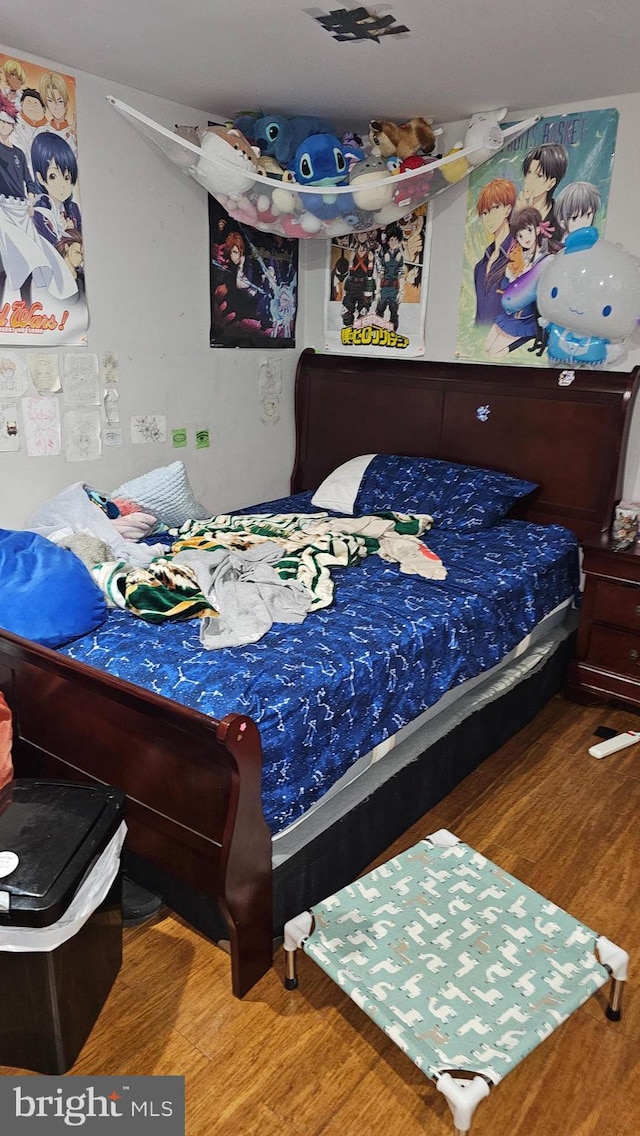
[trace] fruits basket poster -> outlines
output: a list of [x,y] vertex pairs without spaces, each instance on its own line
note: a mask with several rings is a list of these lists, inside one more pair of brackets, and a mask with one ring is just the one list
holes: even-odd
[[457,356],[472,361],[548,367],[547,334],[536,306],[536,282],[546,261],[560,251],[570,234],[579,228],[593,227],[604,237],[619,113],[613,108],[544,117],[469,175],[463,267],[458,319]]

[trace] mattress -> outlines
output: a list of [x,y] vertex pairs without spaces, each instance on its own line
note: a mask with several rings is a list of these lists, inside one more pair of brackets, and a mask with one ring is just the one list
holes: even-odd
[[408,766],[417,761],[423,762],[423,752],[454,731],[463,722],[540,672],[555,653],[578,629],[578,612],[570,602],[558,608],[547,618],[501,662],[489,671],[448,692],[438,703],[383,744],[361,758],[330,788],[326,794],[299,819],[272,838],[272,866],[276,868],[308,846],[322,833],[343,818],[348,818],[358,804],[364,801]]
[[[307,841],[308,835],[302,832],[303,827],[312,832],[323,827],[327,817],[332,820],[348,811],[356,800],[367,795],[372,785],[377,786],[394,772],[407,758],[411,759],[426,742],[436,741],[466,717],[500,695],[537,669],[558,644],[577,629],[578,616],[572,599],[567,599],[546,616],[498,663],[488,670],[447,691],[437,702],[353,763],[345,772],[305,814],[273,837],[273,861],[275,865]],[[406,744],[415,733],[421,738],[417,749]],[[319,827],[316,822],[320,813],[324,815]],[[373,774],[374,765],[379,772]]]
[[[577,540],[561,526],[540,526],[507,520],[474,535],[432,530],[425,541],[447,566],[447,580],[435,581],[401,574],[397,566],[372,555],[357,566],[335,571],[335,600],[330,608],[313,612],[300,625],[275,625],[257,644],[206,652],[199,641],[197,620],[151,626],[125,611],[113,611],[102,628],[62,649],[66,655],[219,719],[234,710],[252,717],[260,729],[264,754],[262,795],[265,818],[274,836],[300,818],[360,759],[439,702],[445,694],[495,667],[551,612],[578,594]],[[254,508],[254,512],[314,512],[307,493]]]

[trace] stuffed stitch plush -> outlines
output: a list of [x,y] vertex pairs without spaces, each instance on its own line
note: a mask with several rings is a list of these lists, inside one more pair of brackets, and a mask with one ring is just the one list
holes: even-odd
[[296,116],[289,118],[276,114],[262,116],[254,125],[254,139],[261,152],[275,158],[283,166],[290,166],[299,146],[309,135],[332,134],[332,128],[325,122],[316,116]]
[[256,141],[255,132],[256,124],[263,116],[263,111],[245,112],[237,116],[233,121],[233,128],[239,130],[245,137],[251,145],[257,145]]
[[[300,185],[330,187],[336,187],[347,183],[347,163],[341,141],[334,134],[317,134],[305,138],[296,151],[294,162],[294,169],[296,180]],[[328,220],[351,212],[354,206],[351,194],[333,194],[329,192],[321,194],[305,194],[302,203],[308,213],[324,220]]]
[[328,185],[335,186],[345,184],[347,180],[347,162],[341,142],[335,135],[328,133],[309,135],[298,147],[295,154],[294,167],[296,181],[302,185]]

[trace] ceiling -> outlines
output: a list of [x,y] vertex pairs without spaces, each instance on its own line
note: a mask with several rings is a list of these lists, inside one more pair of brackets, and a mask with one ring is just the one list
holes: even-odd
[[315,18],[358,7],[349,0],[320,0],[322,7],[308,8],[297,0],[82,0],[39,0],[3,5],[1,42],[27,57],[42,56],[74,72],[83,71],[213,114],[229,118],[244,110],[321,115],[340,129],[361,126],[374,116],[400,121],[417,114],[445,123],[467,118],[474,111],[506,105],[510,112],[638,91],[637,53],[640,42],[640,2],[634,0],[484,0],[393,0],[392,4],[367,6],[375,21],[390,16],[389,30],[406,27],[404,34],[383,34],[376,40],[339,41]]

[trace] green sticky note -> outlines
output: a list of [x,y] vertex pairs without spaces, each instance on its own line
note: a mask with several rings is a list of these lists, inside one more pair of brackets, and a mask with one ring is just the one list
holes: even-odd
[[210,444],[209,429],[198,429],[196,432],[196,449],[208,448]]
[[187,444],[187,431],[183,428],[172,430],[172,444],[174,448],[185,448]]

